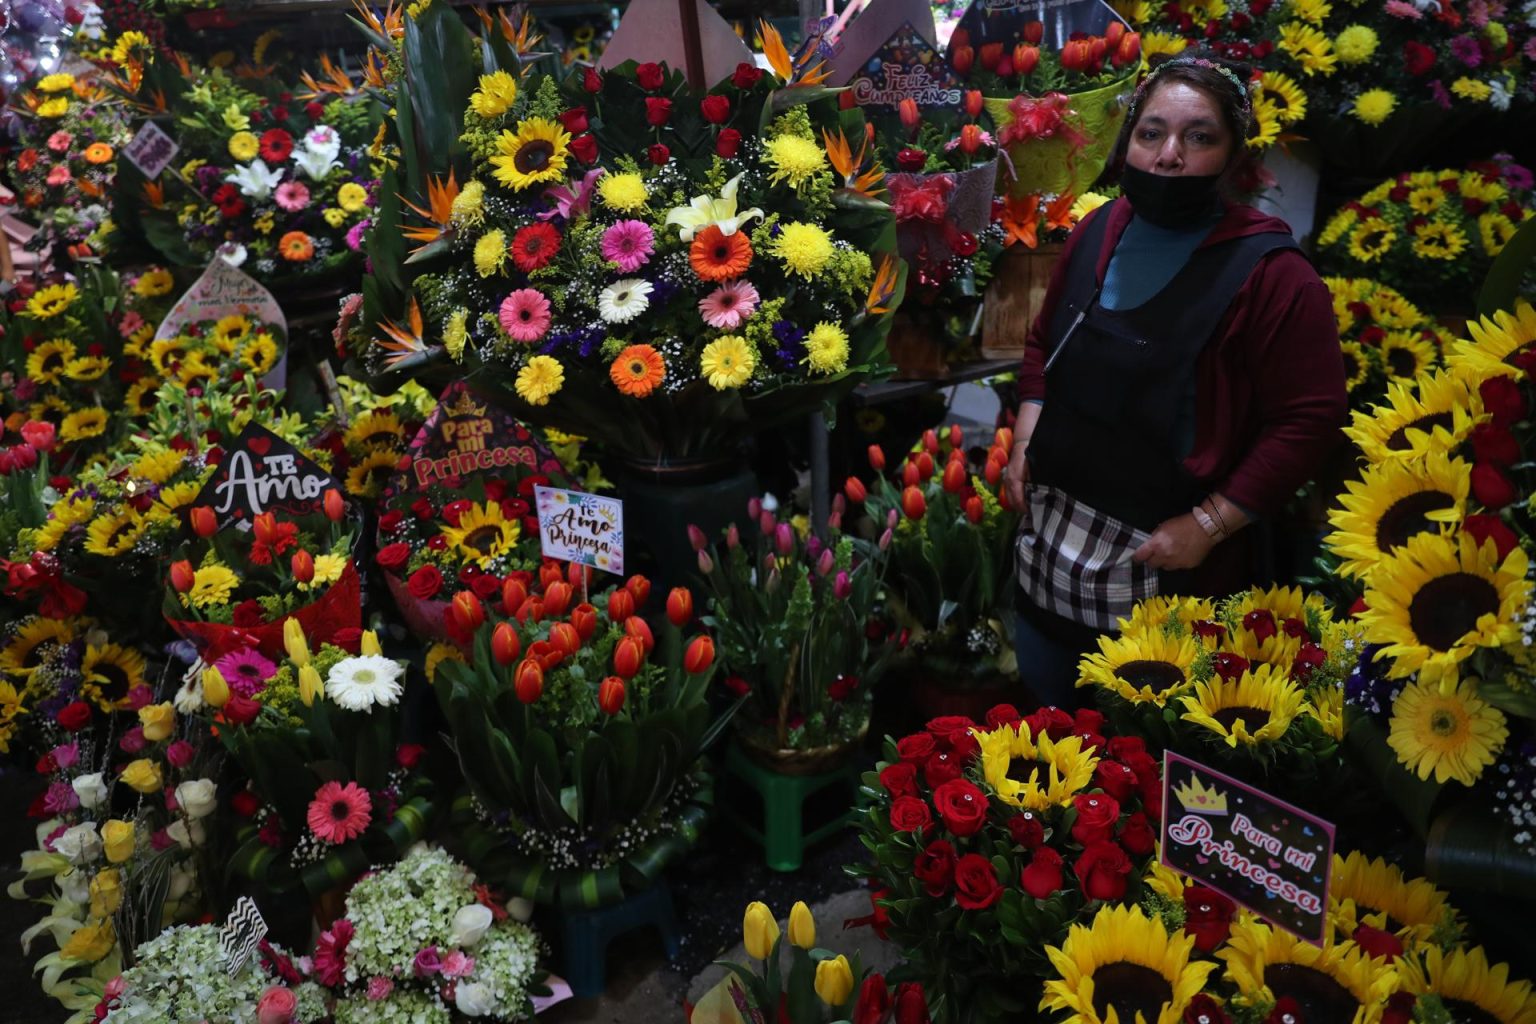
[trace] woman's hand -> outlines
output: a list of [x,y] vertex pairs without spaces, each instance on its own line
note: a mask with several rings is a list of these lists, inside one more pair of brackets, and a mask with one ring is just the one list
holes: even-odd
[[1176,570],[1193,568],[1201,564],[1215,545],[1217,540],[1208,535],[1190,512],[1164,521],[1158,526],[1151,535],[1133,554],[1133,560],[1155,569]]
[[1027,458],[1028,439],[1015,440],[1007,466],[1005,467],[1003,480],[1010,507],[1023,512],[1026,508],[1024,491],[1028,479],[1029,469]]

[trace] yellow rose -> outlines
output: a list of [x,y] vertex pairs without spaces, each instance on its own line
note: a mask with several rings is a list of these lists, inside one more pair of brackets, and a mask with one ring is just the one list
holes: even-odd
[[342,209],[335,207],[329,207],[323,210],[322,215],[327,224],[331,227],[338,228],[346,222],[346,214]]
[[797,901],[793,907],[788,922],[788,928],[791,944],[806,950],[812,949],[815,945],[815,922],[806,904],[802,901]]
[[159,765],[149,759],[141,758],[130,763],[122,772],[121,779],[124,783],[141,794],[149,794],[157,792],[163,788],[162,772]]
[[138,715],[145,739],[151,742],[160,742],[172,735],[175,725],[175,710],[173,704],[165,703],[148,705],[139,709]]
[[98,872],[90,884],[90,912],[93,917],[108,918],[115,914],[121,904],[123,898],[120,873],[116,868],[108,868]]
[[102,919],[86,925],[76,930],[58,953],[63,959],[86,963],[93,963],[107,957],[117,942],[111,919]]
[[367,194],[365,189],[354,182],[349,182],[340,187],[337,194],[337,202],[342,209],[348,212],[356,212],[362,209],[366,205]]
[[232,135],[228,141],[228,151],[233,158],[242,162],[249,161],[255,158],[259,151],[260,144],[256,135],[247,131],[239,131]]
[[104,823],[101,829],[104,853],[109,863],[120,864],[127,860],[133,855],[136,844],[136,836],[134,822],[114,819]]
[[780,934],[776,919],[767,906],[761,902],[752,902],[745,912],[743,928],[744,944],[749,955],[757,959],[765,959],[771,954]]
[[852,994],[854,983],[850,966],[846,956],[839,955],[834,958],[823,960],[817,965],[814,981],[814,987],[817,994],[828,1005],[836,1007],[846,1003]]

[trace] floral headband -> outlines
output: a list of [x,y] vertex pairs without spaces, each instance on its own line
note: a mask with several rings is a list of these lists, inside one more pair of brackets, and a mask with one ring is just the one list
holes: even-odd
[[1170,68],[1195,66],[1214,71],[1226,78],[1236,89],[1242,99],[1241,112],[1245,132],[1252,119],[1252,107],[1249,88],[1233,70],[1225,65],[1202,57],[1175,57],[1158,65],[1150,71],[1137,87],[1132,97],[1127,114],[1127,123],[1134,123],[1137,111],[1152,83],[1162,72]]

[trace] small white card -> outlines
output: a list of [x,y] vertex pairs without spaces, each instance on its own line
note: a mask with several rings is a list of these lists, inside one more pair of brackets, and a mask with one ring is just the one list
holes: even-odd
[[174,159],[179,151],[179,145],[153,121],[146,121],[121,153],[148,179],[155,180]]
[[582,492],[536,486],[535,495],[543,555],[548,558],[573,562],[618,575],[624,574],[624,547],[623,504],[620,499],[602,497]]

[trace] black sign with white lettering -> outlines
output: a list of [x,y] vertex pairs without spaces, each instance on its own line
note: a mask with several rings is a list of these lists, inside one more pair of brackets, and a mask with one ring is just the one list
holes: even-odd
[[215,514],[222,530],[233,523],[249,522],[262,512],[273,511],[290,518],[322,513],[325,491],[340,487],[329,473],[276,434],[253,422],[248,425],[228,448],[219,467],[204,485],[196,501],[197,505],[210,507]]

